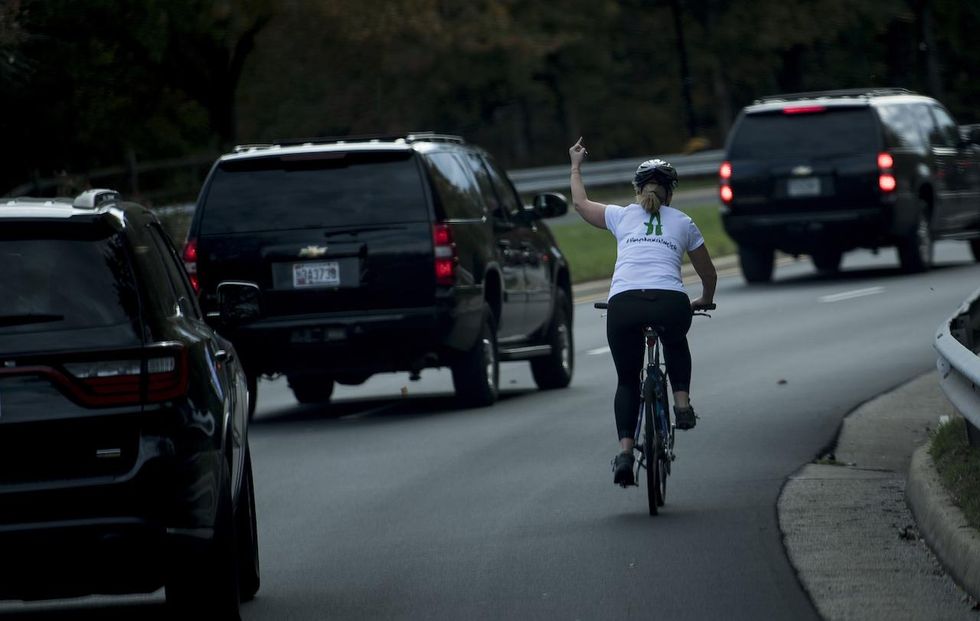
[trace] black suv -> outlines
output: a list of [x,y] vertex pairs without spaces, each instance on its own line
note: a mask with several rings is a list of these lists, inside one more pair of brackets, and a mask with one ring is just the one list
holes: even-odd
[[542,218],[565,214],[568,204],[560,194],[538,194],[533,206],[525,207],[510,181],[487,153],[454,136],[425,133],[401,136],[329,139],[240,146],[216,162],[200,194],[182,258],[200,290],[201,304],[211,322],[236,344],[254,389],[257,375],[284,373],[299,403],[326,402],[336,383],[360,384],[374,373],[408,371],[414,380],[425,367],[450,366],[456,393],[465,405],[487,406],[498,398],[499,360],[528,360],[539,388],[567,387],[573,372],[571,283],[568,265]]
[[819,271],[837,271],[845,250],[896,246],[902,268],[907,271],[921,271],[930,268],[934,239],[969,239],[974,257],[980,260],[980,152],[975,133],[962,135],[950,115],[936,100],[901,89],[858,89],[769,96],[743,109],[727,138],[725,161],[719,170],[724,230],[738,243],[743,274],[748,282],[765,282],[772,278],[775,249],[792,255],[808,254]]
[[249,599],[259,587],[258,552],[251,465],[247,439],[248,386],[232,345],[204,322],[181,260],[160,224],[149,211],[107,190],[92,190],[72,199],[0,198],[0,416],[0,598],[39,599],[101,593],[151,592],[165,585],[168,603],[192,618],[205,609],[222,618],[237,618],[239,599]]

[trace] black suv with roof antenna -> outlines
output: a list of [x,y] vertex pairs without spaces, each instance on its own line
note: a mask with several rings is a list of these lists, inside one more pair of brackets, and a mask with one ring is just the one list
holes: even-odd
[[240,146],[215,162],[198,199],[183,256],[210,322],[234,342],[243,359],[252,387],[260,374],[285,374],[296,399],[302,403],[327,402],[336,383],[359,384],[378,372],[409,372],[414,380],[425,367],[449,366],[458,398],[468,406],[484,406],[495,402],[499,388],[498,361],[529,360],[536,385],[544,389],[567,387],[573,372],[571,281],[567,262],[542,219],[565,214],[568,204],[561,194],[536,195],[533,206],[525,206],[510,181],[488,153],[454,136],[418,132],[410,135],[310,139]]
[[926,270],[931,266],[934,239],[968,239],[975,259],[980,260],[980,151],[976,132],[962,134],[940,102],[904,89],[878,88],[795,93],[765,97],[742,110],[727,139],[725,160],[720,169],[720,194],[724,229],[738,244],[743,275],[748,282],[766,282],[772,278],[775,250],[795,255],[809,254],[818,270],[829,273],[838,270],[843,253],[851,249],[896,246],[902,269],[911,272]]
[[239,599],[250,599],[260,586],[254,493],[248,443],[248,384],[232,345],[205,323],[180,258],[154,214],[110,190],[90,190],[73,199],[0,198],[0,551],[0,599],[41,599],[103,593],[149,593],[165,585],[167,602],[184,618],[238,618]]

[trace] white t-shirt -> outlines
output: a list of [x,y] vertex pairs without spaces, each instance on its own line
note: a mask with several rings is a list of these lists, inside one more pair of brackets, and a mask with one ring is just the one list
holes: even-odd
[[684,253],[694,250],[704,244],[704,239],[692,219],[682,212],[666,205],[660,206],[659,217],[649,214],[637,203],[626,206],[607,205],[604,214],[607,228],[617,239],[617,257],[608,298],[624,291],[644,289],[661,289],[685,292],[681,276],[681,266]]

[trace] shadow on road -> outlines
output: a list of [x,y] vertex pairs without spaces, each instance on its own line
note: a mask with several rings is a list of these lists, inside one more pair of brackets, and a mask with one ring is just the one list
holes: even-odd
[[938,272],[955,269],[964,269],[972,267],[975,263],[949,262],[934,264],[930,271],[913,274],[903,272],[899,266],[866,267],[851,269],[845,269],[832,273],[824,273],[812,272],[779,278],[778,267],[774,281],[767,283],[745,284],[746,288],[753,289],[764,289],[776,287],[805,287],[817,283],[839,282],[844,283],[857,283],[867,280],[896,279],[907,279],[921,277],[927,275],[931,272]]
[[166,606],[162,602],[134,603],[117,604],[103,600],[98,602],[83,600],[76,602],[65,600],[32,604],[16,610],[3,609],[5,602],[0,601],[0,621],[129,621],[135,619],[146,621],[153,621],[169,619]]
[[[299,405],[257,412],[251,426],[275,426],[295,424],[323,423],[349,426],[383,424],[394,420],[403,421],[407,419],[476,412],[484,411],[489,408],[466,409],[460,407],[454,395],[448,394],[414,394],[406,397],[392,396],[337,400],[325,405]],[[535,394],[536,389],[502,391],[496,406],[527,394]]]

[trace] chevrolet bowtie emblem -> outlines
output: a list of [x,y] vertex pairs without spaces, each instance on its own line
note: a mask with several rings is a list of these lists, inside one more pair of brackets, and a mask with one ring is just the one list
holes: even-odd
[[791,172],[795,176],[807,176],[811,175],[813,171],[812,167],[804,165],[800,165],[793,168]]
[[313,258],[320,257],[326,254],[327,250],[327,246],[311,246],[313,245],[302,248],[299,252],[299,257],[304,258]]

